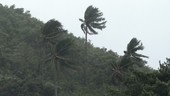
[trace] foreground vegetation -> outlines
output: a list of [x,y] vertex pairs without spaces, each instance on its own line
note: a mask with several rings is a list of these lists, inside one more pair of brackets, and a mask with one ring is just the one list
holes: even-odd
[[[89,42],[87,42],[87,38],[82,38],[76,37],[65,29],[59,21],[52,19],[45,23],[42,22],[32,17],[30,13],[22,8],[17,8],[13,5],[9,7],[7,6],[0,5],[0,13],[1,11],[0,20],[0,96],[170,96],[170,59],[164,62],[160,62],[160,67],[158,70],[154,70],[146,66],[146,61],[142,59],[149,57],[138,53],[137,54],[138,50],[143,50],[144,48],[141,42],[136,38],[132,38],[127,45],[127,50],[124,51],[124,55],[120,56],[111,50],[107,50],[106,48],[99,48],[95,47]],[[106,21],[101,22],[103,23],[98,24],[101,27],[97,27],[98,22],[93,23],[93,20],[98,20],[93,18],[89,24],[88,20],[88,15],[85,20],[79,19],[83,22],[82,25],[82,29],[86,37],[88,33],[96,34],[96,30],[91,29],[96,28],[101,29],[105,28]],[[95,17],[97,16],[101,17],[102,13],[96,8],[90,5],[87,9],[99,15],[88,14]],[[94,24],[92,28],[88,29],[90,25],[90,23]],[[105,20],[102,16],[101,20]],[[89,13],[86,10],[85,14]],[[92,10],[95,9],[95,12]]]

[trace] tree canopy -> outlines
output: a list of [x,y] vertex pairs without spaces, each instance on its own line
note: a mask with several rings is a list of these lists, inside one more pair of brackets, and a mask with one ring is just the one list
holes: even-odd
[[[147,66],[147,62],[142,58],[147,58],[149,57],[138,53],[138,50],[143,50],[145,48],[139,39],[133,37],[127,45],[127,49],[122,56],[113,51],[106,48],[101,48],[93,46],[90,41],[85,43],[88,48],[88,54],[83,54],[86,50],[84,42],[84,38],[77,37],[70,33],[69,34],[69,30],[64,29],[62,23],[55,19],[51,19],[45,23],[31,16],[30,12],[23,9],[25,8],[15,8],[15,5],[9,6],[4,5],[0,4],[0,75],[0,96],[56,96],[56,92],[58,96],[170,96],[170,60],[168,57],[165,62],[159,62],[160,66],[159,70],[155,70]],[[95,34],[99,33],[94,29],[102,30],[105,26],[106,20],[102,17],[103,13],[98,10],[100,9],[90,6],[85,10],[84,20],[80,19],[82,22],[81,29],[87,34]],[[83,78],[86,78],[86,85],[83,84]],[[86,69],[86,74],[82,75],[84,73],[83,69]]]

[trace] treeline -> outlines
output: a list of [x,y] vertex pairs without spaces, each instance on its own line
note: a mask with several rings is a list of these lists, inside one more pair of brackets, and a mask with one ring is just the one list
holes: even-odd
[[[1,4],[0,7],[0,78],[0,96],[170,96],[170,66],[170,60],[168,59],[163,63],[160,62],[160,67],[157,71],[144,65],[148,63],[141,58],[147,58],[149,57],[144,55],[136,53],[139,50],[143,50],[144,48],[141,42],[137,38],[133,38],[127,45],[127,50],[125,51],[123,56],[120,56],[116,53],[111,50],[107,50],[107,48],[101,48],[95,47],[89,42],[87,42],[87,34],[97,34],[97,31],[93,29],[101,29],[105,28],[106,19],[102,17],[102,13],[99,9],[92,6],[89,6],[85,12],[86,16],[84,19],[79,20],[83,22],[81,26],[82,30],[85,33],[86,39],[77,37],[67,31],[59,21],[52,19],[45,23],[32,17],[30,13],[22,8],[15,8],[15,4],[9,7]],[[97,19],[100,22],[96,22]]]

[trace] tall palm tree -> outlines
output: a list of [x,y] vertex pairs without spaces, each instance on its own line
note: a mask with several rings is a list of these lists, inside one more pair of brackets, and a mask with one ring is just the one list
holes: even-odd
[[67,38],[63,39],[61,35],[66,32],[68,31],[64,30],[60,22],[57,21],[53,19],[50,20],[46,23],[45,24],[43,28],[42,27],[42,32],[43,38],[47,46],[46,47],[47,51],[46,53],[47,55],[45,61],[44,59],[44,63],[52,62],[50,63],[53,64],[54,64],[55,68],[54,68],[56,73],[55,78],[54,76],[56,85],[55,91],[55,95],[58,96],[58,90],[60,75],[61,68],[66,68],[64,67],[70,68],[74,68],[73,64],[70,62],[72,61],[65,57],[67,56],[65,55],[69,54],[70,50],[69,52],[71,46],[73,43],[73,41],[71,39]]
[[86,41],[85,44],[87,47],[87,34],[91,35],[95,34],[99,34],[98,33],[95,29],[97,29],[101,30],[105,28],[106,27],[105,24],[106,23],[105,18],[102,17],[103,15],[102,11],[101,13],[99,9],[92,6],[92,5],[90,6],[89,6],[86,10],[84,14],[84,20],[82,19],[78,19],[82,22],[81,27],[82,31],[84,32]]
[[[82,22],[81,27],[81,28],[85,35],[85,62],[86,64],[87,60],[87,36],[88,34],[90,35],[94,35],[99,33],[94,29],[98,29],[101,30],[105,28],[106,27],[105,24],[106,23],[105,18],[102,17],[103,15],[102,11],[101,13],[99,9],[94,7],[91,5],[86,9],[86,10],[84,14],[84,20],[82,19],[78,19]],[[84,77],[83,75],[84,79],[83,77],[84,80],[83,81],[86,86],[86,82],[87,84],[85,77],[86,79],[86,77],[85,73],[86,75],[85,68],[85,64],[84,64],[83,68],[82,66],[84,73],[83,71]]]

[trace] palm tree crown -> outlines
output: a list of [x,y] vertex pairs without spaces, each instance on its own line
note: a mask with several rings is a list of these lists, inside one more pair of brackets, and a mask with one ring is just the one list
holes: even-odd
[[55,37],[60,36],[58,34],[67,32],[68,31],[64,30],[62,24],[58,21],[54,19],[49,20],[46,24],[45,22],[43,29],[42,27],[42,33],[44,40],[46,40],[52,43],[56,42],[53,40],[57,38]]
[[135,53],[139,50],[143,50],[144,48],[144,47],[141,42],[142,41],[135,39],[137,38],[132,38],[130,42],[129,42],[127,46],[127,50],[123,52],[126,53],[121,57],[119,58],[121,59],[118,59],[117,63],[112,65],[113,69],[112,69],[114,73],[113,76],[113,77],[115,81],[114,80],[115,84],[117,81],[123,80],[122,79],[128,70],[132,68],[134,64],[137,64],[139,67],[139,64],[143,64],[142,65],[146,62],[142,60],[142,57],[147,58],[149,57],[141,54]]
[[149,57],[141,54],[135,53],[139,50],[143,50],[144,48],[144,47],[140,41],[139,39],[139,42],[136,38],[132,38],[130,42],[128,43],[127,47],[127,51],[124,51],[125,55],[130,56],[128,57],[133,57],[137,59],[141,60],[141,57],[147,58]]
[[84,20],[82,19],[78,19],[82,22],[81,27],[81,28],[85,34],[86,34],[86,33],[91,35],[94,34],[98,34],[98,32],[95,32],[97,31],[93,29],[100,29],[101,30],[105,28],[106,27],[105,24],[106,23],[105,18],[101,17],[103,16],[103,13],[98,10],[100,9],[93,7],[92,5],[88,7],[85,12],[84,16]]

